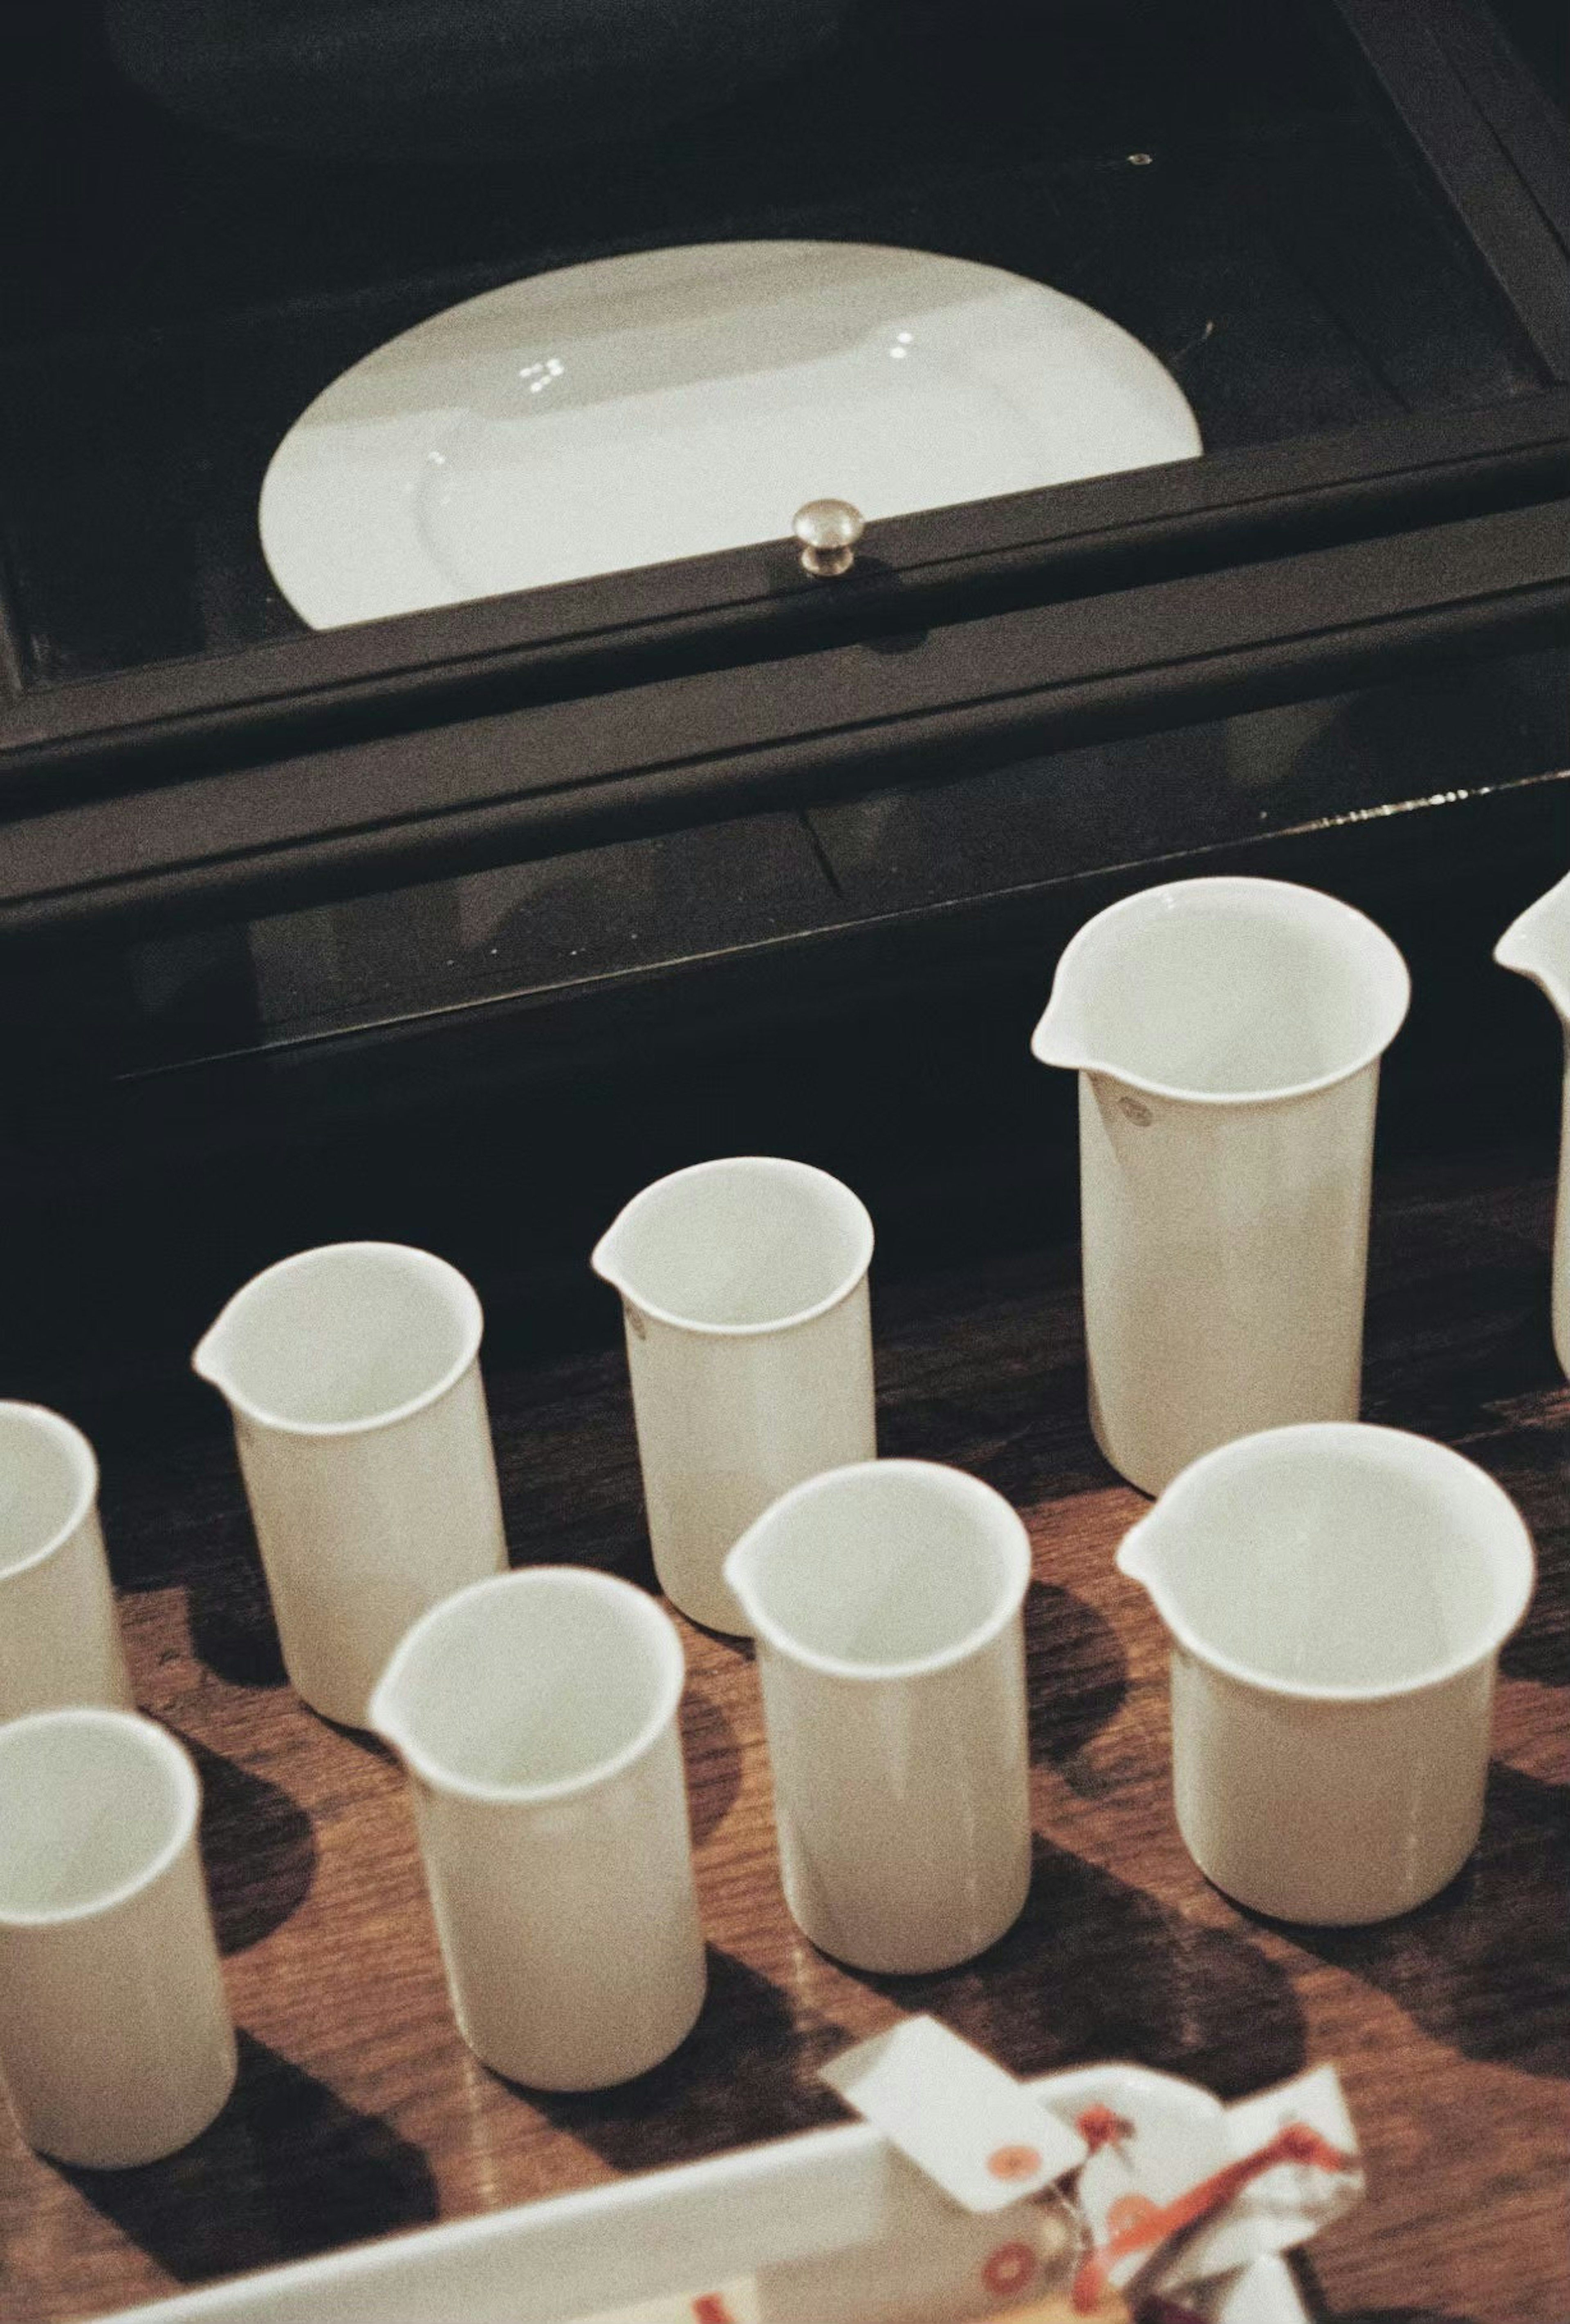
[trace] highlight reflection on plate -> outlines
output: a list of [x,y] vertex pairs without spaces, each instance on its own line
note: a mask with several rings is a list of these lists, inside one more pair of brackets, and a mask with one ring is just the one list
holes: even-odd
[[258,513],[263,552],[280,590],[307,622],[319,629],[786,537],[797,507],[826,494],[850,500],[871,520],[1192,456],[1202,448],[1192,410],[1171,376],[1139,341],[1081,301],[997,269],[925,253],[853,244],[763,242],[679,247],[601,260],[503,286],[440,312],[364,357],[320,393],[283,438],[264,477]]

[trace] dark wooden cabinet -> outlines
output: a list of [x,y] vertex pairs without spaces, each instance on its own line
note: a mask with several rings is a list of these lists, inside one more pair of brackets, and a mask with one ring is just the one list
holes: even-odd
[[[1234,1],[854,4],[829,42],[685,126],[543,161],[324,156],[192,123],[126,79],[95,8],[32,9],[11,32],[14,196],[44,227],[14,244],[0,395],[6,665],[0,710],[0,941],[202,925],[776,808],[790,811],[1445,662],[1564,638],[1570,410],[1570,127],[1480,0],[1300,0],[1265,17]],[[319,634],[307,633],[270,582],[255,535],[255,493],[270,450],[313,392],[388,334],[485,285],[614,249],[757,235],[882,240],[982,259],[1071,290],[1133,329],[1175,373],[1201,421],[1202,459],[878,523],[849,583],[809,583],[783,542]],[[444,99],[441,20],[431,15],[432,109]]]

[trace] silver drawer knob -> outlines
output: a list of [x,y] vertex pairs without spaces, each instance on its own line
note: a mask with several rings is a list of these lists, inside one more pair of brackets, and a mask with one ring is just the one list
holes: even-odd
[[812,501],[799,510],[793,521],[793,533],[800,547],[800,563],[807,572],[819,578],[837,577],[849,571],[854,560],[855,549],[865,530],[865,521],[860,512],[846,501],[828,498]]

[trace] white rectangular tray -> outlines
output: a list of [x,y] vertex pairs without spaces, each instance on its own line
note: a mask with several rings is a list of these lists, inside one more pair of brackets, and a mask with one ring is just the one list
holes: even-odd
[[[697,2294],[743,2281],[762,2324],[925,2324],[994,2307],[980,2270],[1010,2235],[1010,2212],[978,2218],[959,2211],[871,2126],[853,2124],[816,2131],[246,2275],[119,2313],[120,2324],[568,2324],[669,2294]],[[1100,2065],[1036,2080],[1032,2091],[1067,2117],[1097,2101],[1137,2117],[1141,2097],[1167,2111],[1182,2102],[1194,2112],[1196,2147],[1212,2151],[1222,2103],[1197,2087],[1136,2066]],[[1214,2324],[1309,2324],[1288,2267],[1268,2256],[1184,2299]]]

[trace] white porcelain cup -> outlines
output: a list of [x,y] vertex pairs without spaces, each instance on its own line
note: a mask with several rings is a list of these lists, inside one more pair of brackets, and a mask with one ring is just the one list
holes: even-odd
[[596,1248],[591,1265],[621,1293],[650,1537],[656,1571],[666,1596],[692,1619],[729,1634],[745,1633],[749,1624],[722,1572],[727,1554],[752,1521],[793,1484],[830,1467],[873,1458],[876,1449],[873,1357],[867,1283],[874,1234],[865,1208],[850,1190],[823,1171],[795,1161],[757,1157],[719,1159],[679,1171],[647,1186],[622,1213]]
[[92,1447],[79,1431],[54,1412],[26,1403],[0,1400],[0,1720],[53,1707],[75,1704],[134,1709],[97,1508],[98,1472]]
[[1565,1061],[1561,1089],[1561,1139],[1552,1268],[1552,1332],[1560,1368],[1570,1376],[1570,875],[1565,876],[1517,918],[1498,942],[1492,957],[1501,966],[1535,982],[1553,1005],[1561,1021]]
[[1334,899],[1282,881],[1228,877],[1172,882],[1127,898],[1093,918],[1066,948],[1031,1047],[1037,1058],[1078,1071],[1083,1267],[1092,1427],[1110,1464],[1142,1490],[1156,1493],[1196,1456],[1233,1437],[1299,1421],[1355,1419],[1359,1408],[1373,1129],[1380,1060],[1407,1012],[1410,982],[1399,951],[1369,918]]
[[1453,1451],[1414,1434],[1355,1423],[1291,1426],[1236,1441],[1196,1461],[1122,1542],[1116,1563],[1147,1588],[1170,1636],[1173,1772],[1178,1823],[1205,1875],[1242,1904],[1285,1920],[1327,1925],[1379,1922],[1426,1901],[1459,1871],[1480,1836],[1498,1653],[1529,1603],[1535,1566],[1528,1532],[1509,1497],[1483,1471]]
[[422,1617],[397,1649],[371,1703],[372,1724],[404,1761],[455,2013],[462,2034],[487,2066],[534,2088],[567,2091],[605,2088],[646,2071],[674,2050],[695,2024],[706,1992],[706,1962],[696,1898],[684,1767],[677,1720],[685,1668],[676,1627],[651,1597],[620,1580],[587,1569],[540,1567],[518,1571],[467,1588]]
[[230,1300],[194,1353],[194,1369],[223,1392],[233,1412],[236,1446],[287,1670],[300,1696],[325,1717],[363,1727],[369,1696],[394,1646],[418,1616],[455,1590],[505,1567],[506,1549],[478,1351],[484,1322],[477,1296],[461,1273],[434,1255],[402,1245],[355,1241],[308,1250],[265,1269]]
[[853,1967],[891,1974],[940,1969],[971,1958],[1004,1933],[1024,1906],[1031,1868],[1022,1605],[1031,1567],[1028,1538],[1019,1517],[991,1487],[954,1469],[910,1460],[846,1466],[799,1485],[762,1516],[731,1553],[725,1571],[756,1633],[783,1887],[791,1914],[814,1944]]
[[201,2133],[225,2104],[236,2075],[236,2051],[196,1841],[200,1785],[188,1752],[160,1726],[125,1711],[76,1707],[31,1714],[0,1728],[0,2075],[23,2135],[31,2145],[68,2163],[97,2168],[139,2165],[170,2154]]

